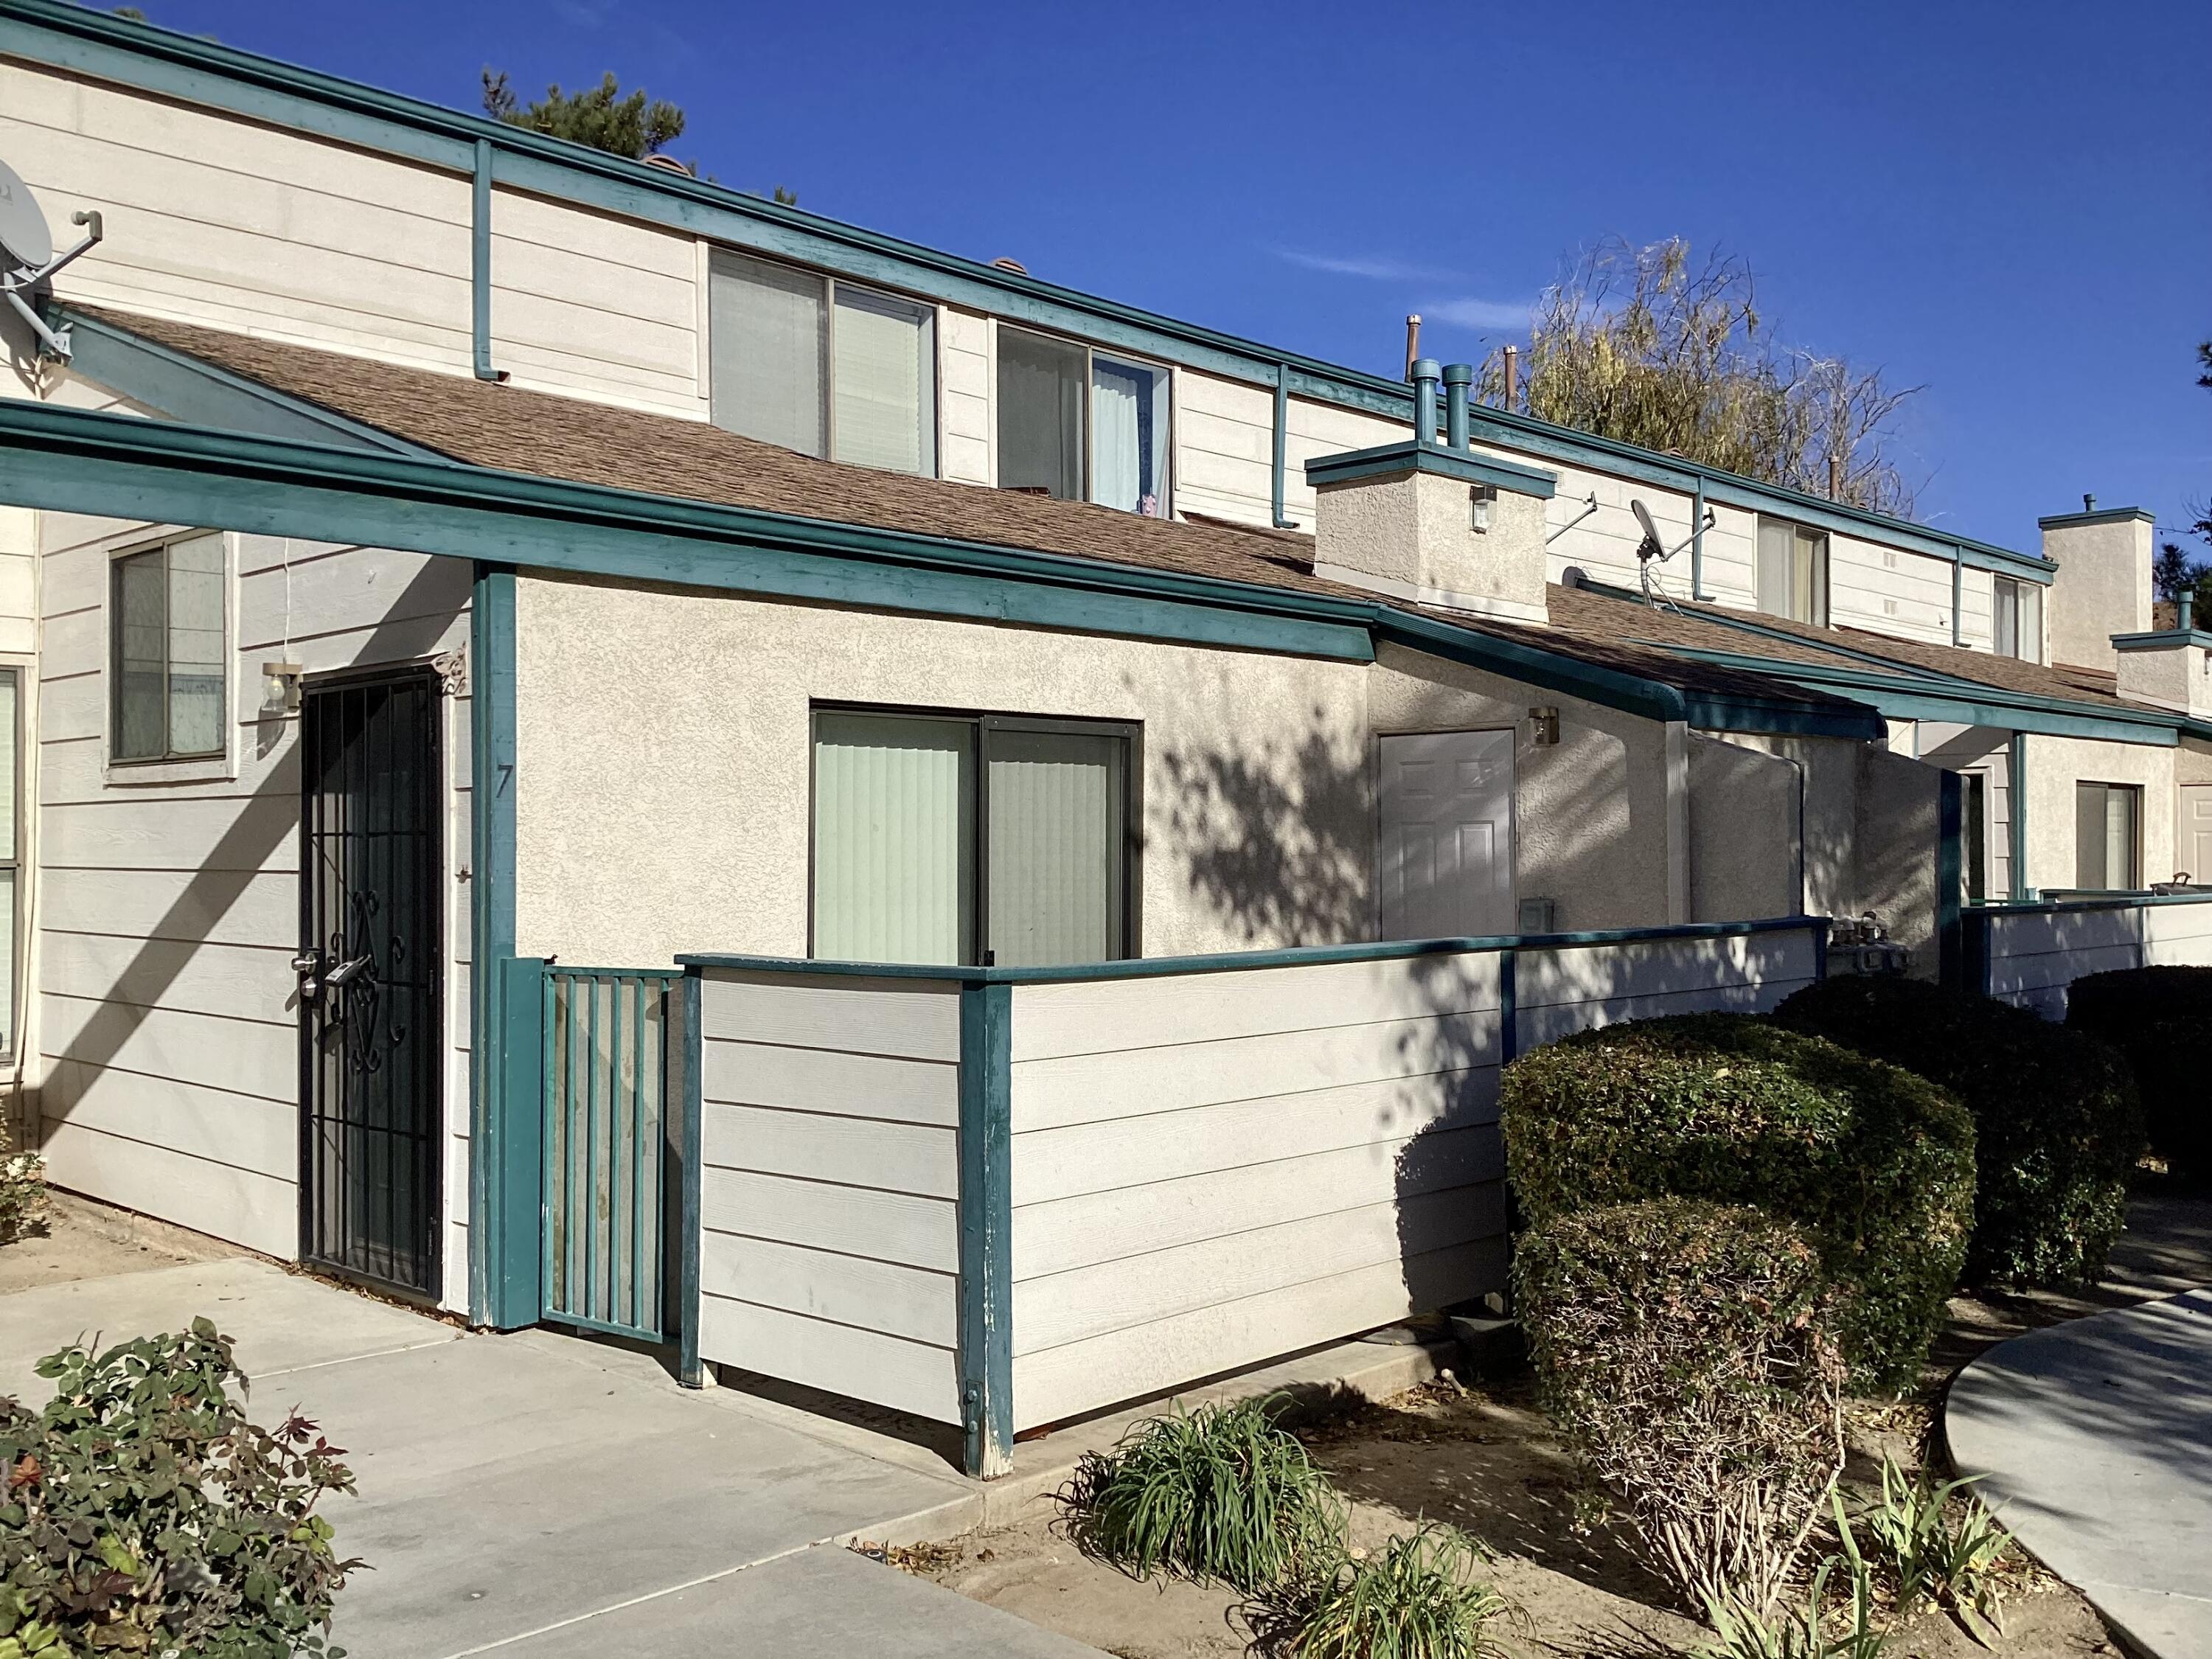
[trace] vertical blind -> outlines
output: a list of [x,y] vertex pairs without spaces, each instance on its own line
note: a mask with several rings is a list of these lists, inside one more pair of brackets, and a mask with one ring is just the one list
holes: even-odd
[[1109,960],[1124,955],[1121,884],[1126,838],[1121,760],[1125,745],[1119,738],[1054,732],[994,731],[988,738],[989,945],[998,966],[1052,965]]
[[825,325],[824,283],[818,276],[744,257],[717,252],[710,272],[709,316],[711,416],[716,424],[744,435],[820,457],[825,450],[823,387]]
[[931,312],[917,304],[840,286],[836,292],[834,326],[835,451],[840,461],[927,476],[934,474],[934,349]]
[[1086,354],[1085,349],[1003,326],[998,330],[997,375],[999,481],[1002,488],[1042,489],[1060,500],[1080,500],[1083,495],[1083,427]]
[[2136,787],[2079,781],[2076,785],[2076,886],[2087,890],[2130,890],[2141,884],[2138,869],[2140,789]]
[[1090,499],[1098,503],[1149,516],[1163,516],[1165,509],[1167,414],[1165,404],[1168,376],[1159,370],[1094,357],[1091,386],[1091,477]]
[[1997,577],[1994,582],[1995,647],[1997,653],[2030,661],[2041,660],[2041,589],[2034,585]]
[[975,828],[973,813],[975,728],[970,722],[824,711],[816,720],[813,952],[818,957],[854,961],[957,964],[971,961]]

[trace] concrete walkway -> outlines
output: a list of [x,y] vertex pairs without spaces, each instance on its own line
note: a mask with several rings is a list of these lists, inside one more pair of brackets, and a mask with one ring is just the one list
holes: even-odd
[[1943,1430],[1961,1473],[1984,1476],[1978,1492],[2031,1552],[2084,1594],[2137,1647],[2162,1659],[2212,1659],[2212,1290],[2202,1290],[2039,1330],[1997,1345],[1958,1375],[1946,1402]]
[[298,1405],[348,1451],[361,1494],[328,1505],[340,1550],[372,1564],[342,1592],[334,1638],[357,1659],[451,1659],[489,1652],[530,1659],[635,1651],[673,1659],[741,1652],[928,1659],[957,1654],[1011,1659],[1099,1659],[1094,1650],[836,1547],[842,1539],[952,1532],[975,1502],[973,1489],[939,1465],[810,1427],[799,1414],[726,1390],[681,1391],[648,1358],[548,1332],[479,1335],[243,1258],[42,1286],[0,1297],[0,1392],[38,1402],[50,1391],[32,1370],[38,1357],[98,1331],[113,1339],[173,1328],[204,1313],[234,1340],[258,1415]]

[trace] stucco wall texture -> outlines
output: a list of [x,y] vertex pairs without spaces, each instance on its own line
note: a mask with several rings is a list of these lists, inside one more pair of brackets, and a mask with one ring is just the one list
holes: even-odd
[[[1150,956],[1341,942],[1373,936],[1375,737],[1388,732],[1516,727],[1518,894],[1555,897],[1564,929],[1656,924],[1665,919],[1664,739],[1659,725],[1395,649],[1374,666],[853,611],[717,593],[527,574],[518,582],[518,949],[582,964],[651,966],[691,951],[802,956],[807,951],[810,708],[822,701],[1143,722],[1141,951]],[[1561,743],[1533,748],[1526,714],[1538,700],[1560,710]]]

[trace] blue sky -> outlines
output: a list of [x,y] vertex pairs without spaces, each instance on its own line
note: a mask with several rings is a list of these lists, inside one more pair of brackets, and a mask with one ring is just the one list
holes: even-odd
[[691,125],[674,150],[732,185],[793,187],[805,208],[967,255],[1018,257],[1039,276],[1352,366],[1396,374],[1407,311],[1423,312],[1431,355],[1474,359],[1504,337],[1574,246],[1600,236],[1683,237],[1749,259],[1765,307],[1790,343],[1884,366],[1898,382],[1926,386],[1901,428],[1923,519],[1948,530],[2032,549],[2038,514],[2077,507],[2081,492],[2154,510],[2164,530],[2212,491],[2212,392],[2195,387],[2191,349],[2212,327],[2212,4],[2176,0],[2108,9],[2075,3],[1789,3],[1330,5],[1187,0],[1173,4],[718,4],[710,0],[391,0],[355,7],[273,0],[142,0],[153,21],[443,103],[476,108],[482,67],[504,66],[524,92],[617,75],[685,106]]

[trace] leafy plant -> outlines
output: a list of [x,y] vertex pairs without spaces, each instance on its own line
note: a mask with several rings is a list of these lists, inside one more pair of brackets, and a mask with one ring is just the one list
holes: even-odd
[[2203,1109],[2203,1054],[2212,1043],[2212,966],[2156,966],[2094,974],[2076,980],[2069,987],[2067,1025],[2115,1047],[2129,1063],[2138,1084],[2150,1146],[2179,1175],[2212,1177],[2212,1115]]
[[1141,1579],[1159,1572],[1194,1580],[1212,1580],[1253,1594],[1315,1570],[1340,1549],[1345,1521],[1340,1503],[1298,1440],[1273,1419],[1270,1401],[1250,1400],[1149,1419],[1133,1426],[1107,1454],[1086,1453],[1059,1497],[1069,1534],[1081,1549]]
[[[1829,1494],[1841,1552],[1823,1558],[1801,1602],[1757,1610],[1726,1595],[1705,1599],[1707,1620],[1719,1639],[1698,1650],[1699,1659],[1881,1659],[1898,1620],[1876,1621],[1874,1572],[1853,1534],[1838,1493]],[[1830,1581],[1839,1567],[1844,1572],[1844,1621],[1838,1621],[1830,1612]]]
[[88,1653],[190,1655],[195,1659],[280,1659],[295,1654],[341,1655],[325,1644],[334,1596],[360,1562],[337,1559],[330,1522],[314,1511],[325,1493],[353,1490],[353,1478],[315,1425],[295,1413],[271,1431],[250,1421],[228,1385],[246,1386],[228,1340],[204,1318],[185,1334],[139,1338],[97,1352],[80,1344],[40,1359],[37,1373],[57,1382],[55,1395],[39,1413],[0,1399],[0,1659]]
[[2012,1544],[2009,1534],[1971,1491],[1975,1477],[1937,1482],[1925,1471],[1909,1477],[1892,1458],[1884,1457],[1881,1497],[1862,1508],[1858,1519],[1868,1533],[1869,1550],[1891,1578],[1898,1618],[1904,1619],[1923,1597],[1944,1609],[1978,1642],[1990,1647],[2002,1632],[2001,1590],[1995,1570]]
[[1699,1014],[1628,1023],[1579,1034],[1524,1054],[1504,1074],[1503,1124],[1513,1190],[1532,1223],[1586,1208],[1674,1196],[1755,1206],[1803,1230],[1838,1290],[1833,1327],[1857,1382],[1872,1390],[1896,1390],[1913,1382],[1960,1273],[1974,1210],[1974,1133],[1972,1120],[1954,1099],[1912,1073],[1753,1016]]
[[1912,1071],[1953,1095],[1972,1115],[1975,1127],[1975,1215],[1964,1269],[1969,1280],[2071,1285],[2095,1280],[2123,1224],[2129,1178],[2143,1149],[2144,1132],[2133,1078],[2120,1054],[2100,1042],[2002,1002],[1894,975],[1838,975],[1793,994],[1773,1012],[1776,1022]]
[[35,1154],[10,1152],[12,1143],[3,1125],[0,1125],[0,1246],[11,1242],[44,1213],[46,1206],[43,1162]]
[[1516,1288],[1546,1405],[1586,1471],[1624,1498],[1647,1554],[1695,1605],[1723,1603],[1767,1618],[1791,1582],[1842,1467],[1841,1361],[1827,1327],[1826,1286],[1819,1255],[1802,1233],[1755,1210],[1675,1198],[1560,1215],[1523,1235],[1516,1243]]
[[1486,1559],[1476,1544],[1454,1528],[1434,1525],[1393,1540],[1378,1553],[1360,1560],[1343,1555],[1331,1571],[1291,1583],[1267,1595],[1252,1616],[1262,1650],[1293,1659],[1475,1659],[1493,1650],[1487,1633],[1493,1620],[1510,1611],[1510,1604],[1479,1577]]

